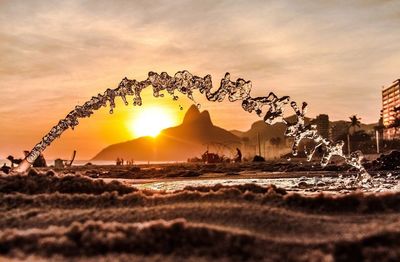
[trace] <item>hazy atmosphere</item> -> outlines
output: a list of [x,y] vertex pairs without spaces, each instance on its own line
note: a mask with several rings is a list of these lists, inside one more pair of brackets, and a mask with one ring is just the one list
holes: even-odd
[[400,261],[400,1],[354,0],[339,1],[323,0],[241,0],[73,0],[69,1],[31,0],[0,0],[0,236],[0,261],[75,261],[79,262],[134,261],[192,262],[265,261]]
[[[157,1],[3,1],[0,5],[0,86],[3,101],[0,105],[1,122],[0,137],[0,158],[10,154],[21,154],[22,150],[31,148],[55,123],[77,105],[109,87],[115,88],[123,77],[141,80],[146,78],[148,71],[173,73],[184,68],[201,76],[211,74],[216,86],[225,72],[229,71],[234,79],[241,77],[253,81],[253,95],[264,95],[273,90],[280,96],[289,95],[296,101],[307,101],[310,105],[308,116],[326,112],[332,120],[347,119],[352,114],[359,115],[364,123],[378,122],[381,105],[381,88],[399,77],[400,42],[400,1]],[[68,131],[45,152],[49,158],[69,156],[74,148],[78,150],[80,159],[88,159],[106,145],[131,139],[137,136],[131,126],[139,110],[118,102],[114,115],[108,115],[108,109],[99,110],[91,119],[85,119],[75,131]],[[203,109],[210,111],[214,123],[227,129],[247,130],[257,117],[244,112],[237,103],[211,103],[197,95]],[[186,97],[174,102],[171,98],[157,99],[148,94],[144,99],[144,106],[160,105],[172,115],[171,125],[179,124],[191,103]]]

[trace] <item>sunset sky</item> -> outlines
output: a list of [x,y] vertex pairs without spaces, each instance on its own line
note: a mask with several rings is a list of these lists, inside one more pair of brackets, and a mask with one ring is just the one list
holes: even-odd
[[[228,70],[234,79],[240,77],[253,81],[253,95],[263,95],[273,90],[278,96],[289,95],[295,100],[309,102],[309,117],[324,112],[333,120],[345,119],[356,113],[366,123],[377,122],[381,106],[381,87],[400,77],[400,1],[359,0],[355,1],[248,1],[144,1],[36,1],[0,0],[0,87],[2,101],[0,105],[0,159],[12,154],[20,157],[23,149],[31,149],[47,131],[77,105],[108,88],[115,88],[123,77],[141,80],[145,79],[148,71],[165,71],[173,75],[176,71],[184,69],[201,76],[211,74],[216,85]],[[108,115],[108,109],[99,110],[92,118],[84,119],[75,131],[68,131],[45,152],[47,158],[68,158],[76,148],[80,159],[89,159],[108,144],[129,140],[136,136],[131,127],[141,108],[123,105],[119,102],[113,115]],[[202,104],[202,110],[209,110],[214,123],[227,129],[247,130],[258,118],[243,111],[238,103],[208,103],[197,95]],[[191,103],[185,97],[175,102],[169,97],[161,99],[153,98],[149,89],[144,96],[145,107],[162,107],[173,119],[174,125],[179,123]],[[288,107],[287,114],[293,114]]]

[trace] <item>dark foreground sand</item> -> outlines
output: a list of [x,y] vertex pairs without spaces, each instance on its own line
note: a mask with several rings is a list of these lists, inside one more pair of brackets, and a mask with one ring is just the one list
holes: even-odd
[[[117,261],[153,260],[158,261],[218,261],[244,260],[283,261],[400,261],[400,192],[375,193],[318,194],[310,195],[290,192],[273,186],[260,186],[253,184],[226,186],[219,185],[198,187],[189,187],[176,191],[140,190],[129,184],[118,182],[105,182],[101,179],[90,179],[81,169],[72,174],[32,172],[27,176],[0,176],[0,257],[5,260]],[[92,177],[96,170],[103,172],[106,168],[92,168],[90,173]]]

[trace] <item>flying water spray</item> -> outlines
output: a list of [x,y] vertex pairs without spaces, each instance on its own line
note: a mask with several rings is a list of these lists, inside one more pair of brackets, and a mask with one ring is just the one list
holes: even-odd
[[[347,156],[343,153],[344,141],[333,142],[321,136],[317,131],[315,125],[306,125],[305,118],[307,103],[303,103],[301,108],[287,96],[279,97],[272,92],[265,96],[251,97],[252,82],[239,78],[235,81],[231,81],[229,72],[222,78],[219,87],[213,92],[212,79],[210,75],[199,77],[185,70],[177,72],[173,77],[164,72],[160,74],[149,71],[147,79],[140,81],[123,78],[116,89],[108,89],[103,93],[93,97],[82,105],[78,105],[54,126],[28,154],[18,167],[12,171],[17,172],[26,172],[38,156],[58,137],[69,128],[74,129],[79,123],[78,119],[89,117],[97,110],[108,105],[111,115],[115,107],[115,98],[120,97],[126,105],[128,105],[127,96],[133,96],[133,106],[142,106],[141,91],[151,85],[154,97],[164,97],[165,93],[172,96],[173,100],[178,100],[178,94],[185,95],[199,107],[193,96],[193,92],[197,90],[210,101],[222,102],[227,97],[230,102],[241,101],[242,109],[250,113],[255,112],[265,123],[270,124],[281,122],[287,125],[285,136],[293,138],[292,154],[297,156],[299,143],[304,139],[315,141],[314,149],[306,152],[309,162],[317,148],[321,148],[324,152],[320,163],[324,168],[333,156],[342,157],[346,163],[356,168],[363,177],[368,175],[361,163],[363,155],[358,151],[354,152]],[[289,102],[296,115],[297,121],[293,123],[287,122],[284,118],[284,108]]]

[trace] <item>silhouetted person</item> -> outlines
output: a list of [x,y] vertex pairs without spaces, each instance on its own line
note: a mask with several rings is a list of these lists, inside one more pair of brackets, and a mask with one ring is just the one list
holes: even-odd
[[242,160],[242,154],[239,148],[236,148],[237,153],[234,160],[236,162],[241,162]]

